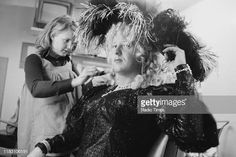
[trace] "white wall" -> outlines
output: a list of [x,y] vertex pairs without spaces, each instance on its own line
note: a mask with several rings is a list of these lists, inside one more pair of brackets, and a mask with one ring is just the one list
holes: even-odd
[[[203,83],[200,90],[203,95],[222,96],[236,96],[236,69],[235,71],[236,63],[236,49],[235,51],[236,41],[236,1],[234,0],[202,0],[194,5],[182,11],[181,14],[185,16],[186,20],[190,22],[189,30],[200,38],[202,42],[206,44],[210,49],[218,54],[219,58],[219,64],[218,69],[213,72],[207,80]],[[220,157],[235,157],[236,155],[235,143],[236,139],[236,114],[214,114],[215,118],[218,120],[230,120],[230,124],[224,130],[220,139]],[[232,102],[236,104],[236,102]]]
[[[34,12],[34,8],[26,7],[12,6],[1,4],[0,5],[0,56],[9,58],[6,80],[4,95],[3,103],[2,107],[1,118],[7,120],[13,113],[16,107],[17,99],[20,94],[21,89],[24,81],[24,70],[19,68],[21,49],[21,45],[23,41],[28,42],[34,42],[35,38],[32,34],[30,28],[33,24]],[[2,124],[0,129],[3,127]]]
[[236,95],[236,86],[233,86],[233,83],[236,83],[236,69],[232,67],[236,67],[236,55],[235,51],[236,39],[235,41],[236,33],[236,0],[203,0],[195,5],[181,12],[185,16],[187,21],[190,21],[190,31],[197,35],[210,49],[218,54],[219,58],[219,67],[203,84],[202,92],[206,94],[215,95]]

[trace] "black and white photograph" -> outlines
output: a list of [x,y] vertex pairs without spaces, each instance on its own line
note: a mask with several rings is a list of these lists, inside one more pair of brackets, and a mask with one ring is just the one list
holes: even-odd
[[236,38],[236,0],[230,0],[60,0],[0,0],[0,157],[236,157],[235,143],[236,139],[236,72],[235,52]]

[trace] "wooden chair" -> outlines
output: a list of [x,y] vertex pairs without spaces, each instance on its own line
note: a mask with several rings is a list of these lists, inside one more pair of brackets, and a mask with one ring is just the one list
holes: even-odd
[[[202,157],[202,153],[186,153],[182,151],[175,145],[174,141],[170,140],[167,135],[165,135],[163,134],[157,142],[155,147],[151,154],[150,153],[150,157],[194,157]],[[223,130],[228,123],[229,125],[229,121],[217,121],[217,124],[218,138],[220,138],[220,136]],[[207,153],[217,153],[217,147],[212,147],[214,148],[212,148],[205,152]]]

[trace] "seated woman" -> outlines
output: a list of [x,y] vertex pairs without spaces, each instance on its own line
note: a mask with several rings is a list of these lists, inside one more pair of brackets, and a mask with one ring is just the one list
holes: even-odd
[[[163,132],[175,141],[175,142],[181,150],[188,152],[204,152],[209,148],[218,145],[217,131],[215,121],[211,115],[205,110],[208,114],[137,114],[137,108],[138,96],[153,95],[151,96],[164,95],[190,95],[194,94],[194,80],[189,67],[186,63],[185,55],[185,51],[174,45],[170,45],[162,51],[172,51],[175,55],[174,59],[168,63],[175,66],[175,71],[177,78],[176,82],[172,84],[166,84],[158,86],[149,85],[156,76],[149,72],[150,68],[154,64],[152,56],[157,52],[149,35],[151,34],[149,25],[151,25],[146,17],[135,4],[119,3],[111,10],[118,13],[117,19],[106,34],[105,42],[108,62],[113,70],[115,83],[114,85],[96,87],[87,92],[72,109],[67,117],[66,128],[63,133],[52,138],[43,141],[37,144],[35,149],[31,152],[29,156],[43,156],[49,152],[65,152],[77,148],[76,156],[81,157],[89,156],[90,157],[121,157],[126,156],[130,157],[141,156],[143,157],[148,156],[154,144]],[[197,105],[204,108],[204,104],[198,100]]]

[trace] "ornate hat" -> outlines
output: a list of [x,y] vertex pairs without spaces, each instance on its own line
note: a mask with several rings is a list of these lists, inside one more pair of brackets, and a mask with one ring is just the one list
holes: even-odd
[[88,47],[91,41],[95,41],[98,46],[104,43],[106,34],[113,24],[117,24],[119,22],[124,22],[131,25],[132,29],[137,33],[139,40],[143,35],[147,39],[152,39],[150,34],[152,18],[149,16],[144,14],[140,7],[133,3],[123,2],[118,2],[114,0],[91,0],[89,4],[83,4],[87,9],[82,13],[81,17],[78,22],[79,26],[76,32],[79,43],[87,47]]

